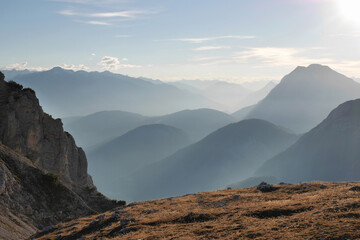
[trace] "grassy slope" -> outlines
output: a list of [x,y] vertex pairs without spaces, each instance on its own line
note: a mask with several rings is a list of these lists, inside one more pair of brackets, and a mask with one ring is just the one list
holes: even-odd
[[[349,190],[354,186],[360,187],[360,183],[311,183],[309,184],[288,185],[278,186],[276,191],[268,193],[262,193],[255,188],[226,190],[201,193],[153,201],[133,203],[117,210],[118,214],[114,214],[116,210],[104,213],[104,219],[101,219],[102,214],[79,219],[56,226],[54,231],[36,239],[54,239],[60,235],[66,239],[76,239],[82,237],[86,239],[127,239],[252,239],[353,239],[360,238],[360,196],[359,192]],[[94,222],[99,216],[101,220]]]

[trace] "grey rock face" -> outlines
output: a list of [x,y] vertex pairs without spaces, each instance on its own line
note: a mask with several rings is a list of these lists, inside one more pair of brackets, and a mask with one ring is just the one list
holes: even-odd
[[49,115],[43,112],[33,90],[29,89],[23,89],[21,85],[14,82],[5,82],[3,76],[0,71],[0,239],[21,239],[29,236],[37,230],[61,222],[88,215],[97,211],[105,211],[124,204],[124,202],[111,201],[96,190],[90,177],[87,172],[87,159],[82,149],[77,147],[71,135],[63,131],[61,120],[55,120]]
[[36,97],[34,92],[29,89],[21,89],[21,87],[7,84],[2,80],[0,84],[0,95],[2,96],[0,102],[0,142],[16,151],[20,154],[32,160],[36,166],[59,176],[61,180],[69,185],[87,186],[94,187],[91,178],[87,173],[87,161],[83,150],[77,147],[72,136],[64,131],[60,119],[55,120],[49,115],[43,112]]

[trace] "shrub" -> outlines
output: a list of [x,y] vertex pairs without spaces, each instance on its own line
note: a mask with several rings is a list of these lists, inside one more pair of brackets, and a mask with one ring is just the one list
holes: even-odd
[[50,184],[50,185],[57,186],[59,185],[59,179],[57,175],[52,173],[46,173],[45,175],[44,173],[44,178],[46,182]]

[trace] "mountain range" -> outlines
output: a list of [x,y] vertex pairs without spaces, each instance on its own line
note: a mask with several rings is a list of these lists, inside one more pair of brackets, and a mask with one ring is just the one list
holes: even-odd
[[129,200],[134,201],[159,198],[179,195],[188,193],[218,189],[236,181],[249,177],[265,160],[270,158],[285,149],[297,140],[297,136],[286,131],[281,128],[263,120],[259,120],[253,119],[231,124],[212,133],[200,141],[180,150],[172,155],[162,160],[137,171],[124,179],[118,178],[114,179],[113,185],[109,185],[118,195],[109,195],[115,198],[119,196],[125,197]]
[[230,115],[216,110],[208,109],[198,109],[194,110],[186,110],[166,115],[155,117],[150,117],[132,113],[120,111],[104,111],[95,113],[87,116],[67,118],[64,119],[64,125],[65,129],[73,134],[78,144],[88,150],[110,141],[117,137],[119,137],[129,131],[144,125],[159,124],[163,124],[183,130],[189,137],[191,142],[197,141],[219,128],[236,121],[236,119]]
[[140,78],[134,78],[120,74],[116,74],[109,72],[91,72],[66,70],[59,67],[56,67],[50,70],[39,72],[34,72],[16,75],[11,79],[25,86],[34,89],[42,102],[45,110],[58,117],[63,117],[83,115],[87,115],[95,112],[107,110],[119,110],[145,114],[148,115],[160,115],[185,109],[208,107],[211,105],[211,101],[201,96],[185,91],[179,89],[171,85],[164,83],[155,84]]

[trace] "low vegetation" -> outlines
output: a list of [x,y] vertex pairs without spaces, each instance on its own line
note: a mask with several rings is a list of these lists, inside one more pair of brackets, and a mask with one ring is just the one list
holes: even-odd
[[187,195],[182,197],[170,198],[152,201],[132,203],[123,207],[102,214],[90,216],[55,226],[52,232],[33,239],[135,239],[272,239],[356,239],[360,237],[360,206],[359,183],[306,183],[294,185],[277,185],[275,191],[263,192],[256,188],[240,189],[232,189]]

